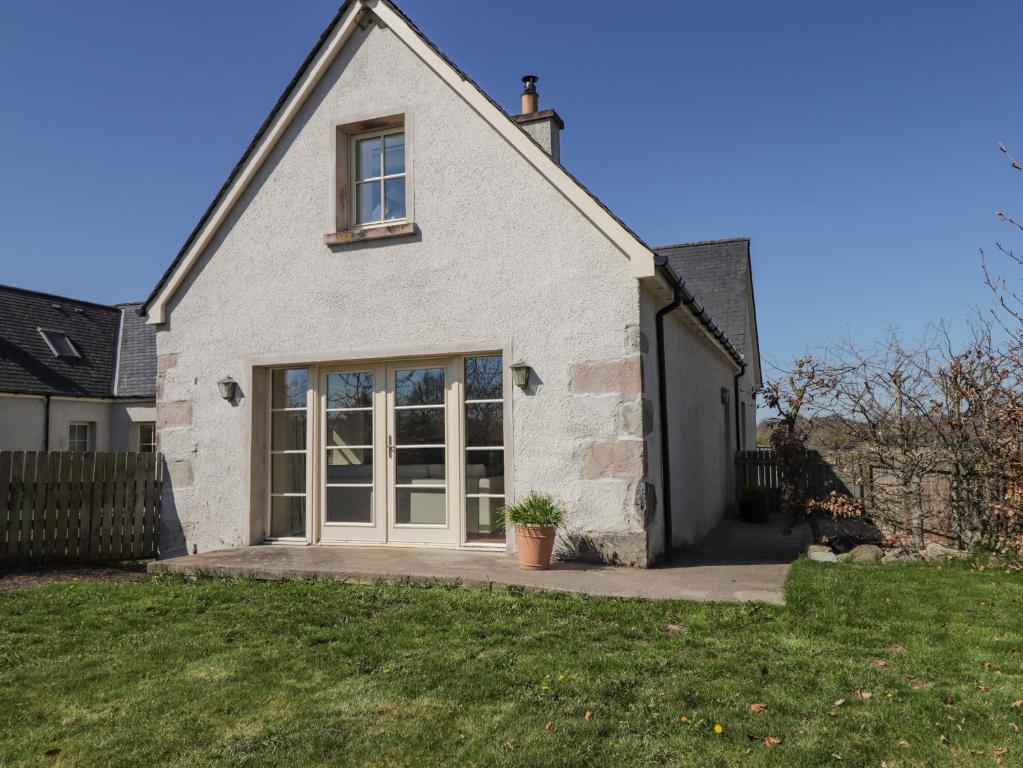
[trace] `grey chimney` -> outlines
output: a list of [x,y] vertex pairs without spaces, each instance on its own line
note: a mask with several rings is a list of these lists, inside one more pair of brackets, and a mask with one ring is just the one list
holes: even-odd
[[539,110],[539,95],[535,85],[540,78],[535,75],[526,75],[522,77],[523,87],[521,98],[522,113],[512,118],[557,162],[560,163],[560,133],[564,128],[564,122],[554,109]]

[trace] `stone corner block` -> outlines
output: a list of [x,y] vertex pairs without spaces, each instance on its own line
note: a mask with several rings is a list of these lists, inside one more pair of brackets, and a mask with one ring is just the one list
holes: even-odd
[[167,354],[162,354],[157,356],[157,373],[163,373],[177,366],[178,358],[178,353],[169,353]]
[[641,355],[636,354],[625,357],[606,361],[591,361],[572,364],[570,382],[571,391],[575,394],[587,395],[616,394],[624,396],[633,396],[642,393]]
[[193,416],[192,405],[191,401],[158,401],[156,405],[157,430],[170,428],[187,427],[192,425]]
[[640,439],[620,439],[618,440],[594,441],[585,445],[583,451],[583,461],[584,479],[591,480],[613,478],[640,479],[646,476],[646,459],[645,442]]

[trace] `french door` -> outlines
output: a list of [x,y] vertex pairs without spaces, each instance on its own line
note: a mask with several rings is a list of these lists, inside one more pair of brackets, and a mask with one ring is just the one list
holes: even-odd
[[461,480],[458,467],[459,424],[456,391],[461,381],[461,367],[457,360],[406,361],[332,367],[321,371],[320,392],[320,542],[343,542],[456,545],[459,539],[458,517]]

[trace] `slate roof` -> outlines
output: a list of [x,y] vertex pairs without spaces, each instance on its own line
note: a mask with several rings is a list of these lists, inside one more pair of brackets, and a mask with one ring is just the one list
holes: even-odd
[[752,293],[752,280],[749,237],[694,242],[655,247],[655,252],[667,258],[678,273],[683,276],[686,284],[745,358],[755,366],[755,374],[759,376],[760,363],[759,346],[756,329],[755,305],[749,305],[745,288],[749,285]]
[[146,318],[140,314],[142,302],[119,305],[122,314],[117,375],[114,394],[119,397],[154,397],[156,376],[156,340],[154,328],[146,324]]
[[[122,315],[133,317],[124,323],[131,328],[122,345],[125,360],[130,361],[124,376],[127,391],[122,396],[155,397],[155,332],[144,324],[143,318],[134,317],[138,304],[124,309],[8,286],[0,285],[0,392],[10,393],[112,398]],[[80,357],[57,357],[39,332],[39,328],[64,333],[80,353]],[[143,322],[141,330],[136,327],[136,321]]]

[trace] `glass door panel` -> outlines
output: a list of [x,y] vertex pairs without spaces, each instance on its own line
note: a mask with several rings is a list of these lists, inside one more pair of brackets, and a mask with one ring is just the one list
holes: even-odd
[[449,506],[448,436],[449,432],[448,392],[450,381],[448,365],[432,363],[391,365],[388,374],[390,412],[388,420],[388,444],[390,513],[388,539],[408,543],[454,543]]
[[321,454],[322,458],[321,541],[384,541],[383,515],[378,508],[383,502],[376,490],[379,486],[381,472],[376,459],[382,427],[378,424],[383,396],[378,366],[325,371],[322,381],[322,421]]

